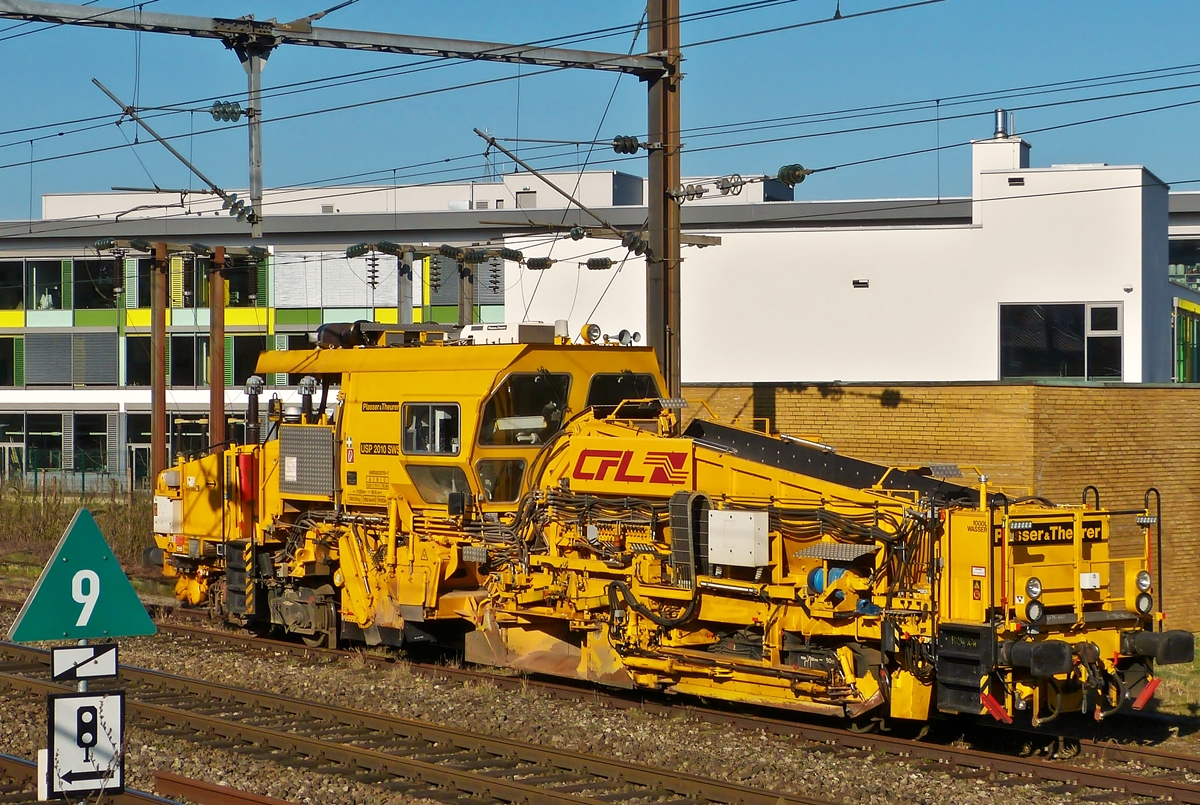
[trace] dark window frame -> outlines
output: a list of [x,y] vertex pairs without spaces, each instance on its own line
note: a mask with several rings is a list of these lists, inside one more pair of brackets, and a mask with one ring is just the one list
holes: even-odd
[[[407,402],[402,405],[400,424],[400,438],[403,454],[408,455],[454,457],[460,455],[462,448],[462,422],[461,407],[458,403],[450,402],[423,402]],[[413,437],[414,441],[410,442],[407,426],[409,419],[409,412],[414,409],[428,409],[432,421],[435,409],[446,410],[452,410],[457,433],[452,438],[455,444],[453,451],[436,449],[431,435],[429,442],[431,449],[418,449],[415,440],[419,431],[414,431]]]

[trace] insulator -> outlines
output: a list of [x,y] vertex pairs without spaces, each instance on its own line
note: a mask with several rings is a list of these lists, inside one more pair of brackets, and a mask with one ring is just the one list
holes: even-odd
[[466,264],[475,265],[483,263],[488,260],[488,255],[486,251],[480,250],[466,250],[461,253],[461,261]]
[[377,289],[379,280],[378,257],[373,251],[367,258],[367,283],[373,290]]
[[452,259],[461,259],[463,255],[463,248],[453,246],[446,244],[444,244],[439,247],[438,252],[443,256]]
[[583,227],[575,226],[569,230],[569,237],[573,240],[577,241],[581,240],[586,236],[586,232]]
[[347,248],[345,253],[347,258],[355,258],[365,256],[371,249],[371,245],[366,243],[358,243]]
[[489,262],[488,286],[490,291],[495,294],[500,293],[501,288],[500,265],[496,262]]
[[109,250],[116,247],[116,240],[113,238],[103,238],[95,241],[94,246],[95,250],[100,251]]
[[259,246],[249,246],[247,249],[249,255],[257,260],[263,259],[269,256],[269,251],[267,248]]
[[611,269],[613,263],[612,259],[605,257],[594,257],[586,260],[586,265],[589,270],[606,270]]
[[228,209],[237,202],[238,197],[236,193],[230,193],[223,196],[222,209]]
[[543,257],[541,258],[530,258],[525,261],[525,265],[529,270],[540,271],[549,269],[556,261],[547,257]]
[[520,263],[524,258],[523,252],[508,248],[502,248],[499,252],[499,257],[504,260]]
[[403,256],[404,248],[396,244],[389,241],[380,241],[374,245],[377,251],[394,256]]
[[634,154],[639,150],[640,144],[637,137],[633,136],[620,136],[614,137],[613,144],[614,151],[619,154]]
[[740,194],[745,183],[744,179],[739,174],[735,174],[729,177],[723,177],[717,180],[716,186],[722,195],[727,195],[731,194],[736,195]]
[[701,184],[689,184],[684,189],[684,197],[689,201],[699,199],[707,192],[707,188]]
[[782,183],[790,187],[803,182],[806,176],[813,172],[806,169],[800,164],[791,164],[781,167],[777,175],[777,179]]
[[244,113],[238,102],[229,102],[215,101],[210,111],[214,120],[222,122],[237,122]]
[[648,243],[640,237],[639,233],[627,232],[622,237],[621,241],[622,245],[637,256],[643,255],[648,247]]
[[130,239],[130,247],[138,251],[148,253],[153,253],[155,250],[152,244],[146,240],[138,239]]
[[429,269],[429,283],[432,290],[436,292],[441,288],[441,269],[440,262],[435,258],[428,261]]
[[248,222],[255,223],[258,219],[256,213],[252,207],[243,206],[238,212],[236,217],[239,222]]

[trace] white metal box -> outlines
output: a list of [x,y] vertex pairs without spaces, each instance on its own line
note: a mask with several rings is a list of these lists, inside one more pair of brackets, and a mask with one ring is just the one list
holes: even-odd
[[153,502],[154,506],[153,525],[155,533],[177,533],[181,530],[182,510],[182,501],[163,496],[155,495]]
[[555,325],[536,322],[514,323],[473,324],[465,326],[460,333],[459,339],[478,344],[554,344]]
[[1101,580],[1100,573],[1096,572],[1080,572],[1080,588],[1084,590],[1098,590],[1101,586]]
[[768,513],[763,511],[709,510],[708,515],[708,560],[710,564],[744,567],[763,567],[769,563]]

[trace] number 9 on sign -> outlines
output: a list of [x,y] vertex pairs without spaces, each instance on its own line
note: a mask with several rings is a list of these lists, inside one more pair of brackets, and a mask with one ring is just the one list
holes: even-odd
[[100,580],[98,575],[94,570],[84,569],[75,573],[72,579],[72,597],[75,602],[83,605],[81,612],[76,622],[76,627],[83,627],[87,625],[100,595]]

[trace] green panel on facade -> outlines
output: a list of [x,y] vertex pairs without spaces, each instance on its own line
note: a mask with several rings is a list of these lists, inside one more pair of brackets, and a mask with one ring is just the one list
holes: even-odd
[[233,385],[234,381],[234,343],[233,336],[224,336],[224,382],[227,388]]
[[456,324],[458,320],[458,307],[456,306],[432,306],[429,308],[430,312],[430,321],[435,323],[450,324]]
[[94,310],[76,310],[74,314],[74,324],[78,327],[116,327],[118,322],[118,311],[111,309],[96,309]]
[[19,387],[24,385],[25,381],[24,340],[23,336],[14,338],[14,385]]
[[282,309],[276,309],[275,320],[277,325],[300,325],[314,327],[319,326],[322,322],[322,314],[320,309],[305,308],[297,309]]
[[73,261],[69,260],[62,260],[62,310],[70,310],[73,305]]
[[257,292],[255,304],[256,307],[268,307],[269,298],[269,259],[263,259],[258,262],[257,267]]

